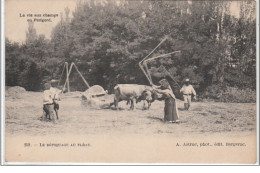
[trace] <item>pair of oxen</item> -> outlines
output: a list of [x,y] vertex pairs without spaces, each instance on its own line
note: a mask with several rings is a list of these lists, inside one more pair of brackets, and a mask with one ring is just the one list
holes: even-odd
[[156,100],[162,100],[164,99],[162,94],[160,94],[154,90],[151,86],[134,84],[117,84],[114,88],[115,97],[114,98],[114,104],[116,109],[118,109],[118,102],[123,101],[121,100],[126,100],[128,105],[130,102],[130,108],[132,111],[135,107],[135,103],[141,102],[143,99],[144,103],[144,109],[145,107],[145,102],[146,100],[148,104],[147,109],[149,109],[151,105],[152,102]]

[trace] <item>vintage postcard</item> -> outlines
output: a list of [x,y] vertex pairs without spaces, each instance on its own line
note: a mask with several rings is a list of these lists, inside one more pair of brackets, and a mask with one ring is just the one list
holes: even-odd
[[258,2],[253,0],[225,1],[204,0],[200,1],[133,0],[3,0],[3,30],[1,66],[1,91],[2,165],[8,165],[91,164],[115,165],[126,164],[186,165],[195,164],[225,164],[254,165],[259,164],[258,103],[258,32]]

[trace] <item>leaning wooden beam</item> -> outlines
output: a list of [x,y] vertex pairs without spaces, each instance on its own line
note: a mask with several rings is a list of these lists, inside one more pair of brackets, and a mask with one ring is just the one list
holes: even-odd
[[167,37],[166,35],[165,37],[152,51],[145,57],[139,62],[139,66],[145,75],[148,80],[151,86],[153,84],[152,81],[151,76],[148,70],[147,65],[146,67],[147,73],[143,67],[143,64],[142,64],[144,60],[145,60],[159,47],[162,43],[166,41]]
[[166,41],[167,37],[166,35],[165,37],[153,50],[145,57],[143,59],[140,63],[141,63],[151,55],[162,43]]
[[67,73],[67,77],[63,87],[63,92],[65,90],[66,84],[68,84],[69,77],[73,66],[73,64],[71,64],[68,72]]
[[143,62],[143,66],[144,66],[148,76],[150,80],[150,84],[152,85],[153,84],[151,75],[148,69],[147,63],[145,62]]
[[66,68],[66,80],[67,84],[68,92],[70,92],[69,77],[69,73],[68,64],[69,63],[65,62]]
[[164,57],[168,55],[170,55],[175,53],[179,53],[182,51],[176,51],[169,53],[157,56],[143,61],[146,62],[154,60],[158,58]]
[[143,72],[150,84],[151,86],[152,84],[152,82],[148,75],[145,71],[141,63],[139,63],[139,66],[140,68]]
[[66,68],[66,64],[64,64],[61,75],[58,82],[57,86],[59,87],[60,85],[61,80],[65,69]]
[[[148,74],[146,75],[149,76],[151,79],[151,76],[147,66],[147,62],[154,60],[158,58],[165,57],[165,56],[180,52],[182,51],[176,51],[166,54],[160,55],[146,60],[145,59],[143,63],[145,66]],[[178,84],[166,69],[164,66],[165,70],[169,73],[168,74],[173,81],[180,87]],[[152,82],[152,79],[151,80]]]
[[77,67],[74,63],[72,63],[81,77],[84,82],[89,89],[90,87],[88,83],[80,72]]
[[165,69],[166,70],[169,77],[177,84],[180,89],[181,87],[180,86],[170,73]]

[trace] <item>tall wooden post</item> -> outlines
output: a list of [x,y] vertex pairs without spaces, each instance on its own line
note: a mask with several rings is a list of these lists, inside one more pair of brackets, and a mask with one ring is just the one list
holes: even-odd
[[69,93],[70,91],[69,78],[69,73],[68,64],[69,63],[65,62],[66,68],[66,82],[68,90]]
[[80,72],[77,67],[73,62],[72,65],[74,65],[75,68],[82,79],[84,83],[85,83],[88,88],[90,88],[90,87],[88,83]]

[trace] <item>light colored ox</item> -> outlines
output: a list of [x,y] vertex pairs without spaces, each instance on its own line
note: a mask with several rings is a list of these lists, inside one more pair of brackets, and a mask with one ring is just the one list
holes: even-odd
[[146,100],[148,103],[148,110],[150,106],[152,101],[154,101],[154,99],[152,97],[152,87],[146,85],[130,84],[119,84],[114,87],[114,91],[115,95],[114,98],[114,104],[116,109],[118,110],[118,102],[122,101],[123,100],[130,102],[131,105],[130,108],[132,110],[134,109],[134,105],[135,101],[137,103],[143,100]]

